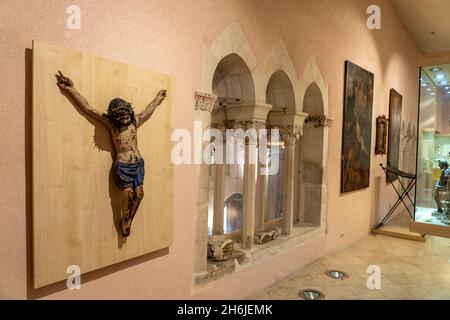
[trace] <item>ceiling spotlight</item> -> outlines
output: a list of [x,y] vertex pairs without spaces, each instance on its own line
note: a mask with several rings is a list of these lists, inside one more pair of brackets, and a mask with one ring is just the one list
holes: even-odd
[[445,75],[443,74],[438,74],[436,77],[437,80],[441,80],[444,79]]
[[420,85],[425,87],[429,85],[426,83],[423,83]]
[[431,88],[428,88],[425,90],[430,91],[431,91]]
[[438,72],[442,70],[442,69],[438,67],[434,67],[429,70],[433,72]]
[[448,81],[444,81],[439,84],[443,85],[447,85],[448,83]]
[[436,93],[432,92],[431,91],[430,95],[436,95]]
[[447,87],[446,85],[445,90],[449,90],[450,88],[448,85]]

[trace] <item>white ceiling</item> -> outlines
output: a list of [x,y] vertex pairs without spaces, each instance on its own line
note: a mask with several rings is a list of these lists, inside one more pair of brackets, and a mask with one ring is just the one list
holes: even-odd
[[392,0],[403,23],[423,53],[434,53],[450,51],[450,0]]

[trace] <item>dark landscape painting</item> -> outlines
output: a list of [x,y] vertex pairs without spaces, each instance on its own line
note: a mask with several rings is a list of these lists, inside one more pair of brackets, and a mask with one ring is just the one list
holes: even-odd
[[[388,142],[388,155],[387,157],[389,165],[398,170],[399,161],[400,139],[402,104],[402,96],[396,90],[392,89],[390,90],[389,111],[389,119]],[[390,181],[395,181],[398,177],[394,174],[389,174]],[[389,182],[389,179],[386,180]]]
[[374,76],[372,73],[346,60],[345,73],[344,108],[343,133],[341,168],[341,192],[345,193],[369,187],[371,139],[372,117]]

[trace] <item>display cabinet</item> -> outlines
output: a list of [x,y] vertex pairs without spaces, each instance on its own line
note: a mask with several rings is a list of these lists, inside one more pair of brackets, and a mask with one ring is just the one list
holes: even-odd
[[419,84],[420,88],[417,133],[417,151],[416,172],[417,180],[415,196],[415,206],[414,219],[410,225],[410,230],[424,234],[450,237],[450,104],[450,53],[422,56],[417,60],[420,68],[420,75]]

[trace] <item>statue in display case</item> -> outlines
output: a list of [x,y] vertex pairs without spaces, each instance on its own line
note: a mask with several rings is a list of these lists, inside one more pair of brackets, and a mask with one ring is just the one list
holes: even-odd
[[449,163],[445,160],[438,160],[438,164],[441,171],[440,177],[436,183],[435,188],[434,198],[436,202],[437,206],[437,210],[432,213],[438,215],[442,215],[443,213],[447,214],[449,209],[448,199],[445,199],[446,203],[444,203],[444,208],[446,212],[445,213],[443,209],[443,205],[441,197],[441,193],[446,192],[448,197],[448,180],[450,177],[450,172]]
[[116,151],[116,158],[112,165],[116,185],[120,188],[122,193],[121,218],[120,226],[123,237],[128,237],[130,234],[131,224],[134,218],[144,194],[143,185],[145,170],[144,165],[144,161],[138,149],[137,138],[137,129],[150,118],[155,110],[164,100],[168,90],[160,90],[157,95],[140,114],[135,115],[131,103],[119,98],[111,100],[106,114],[101,114],[94,108],[88,102],[76,89],[72,80],[59,71],[56,75],[58,86],[67,97],[72,101],[86,114],[102,123],[110,132]]

